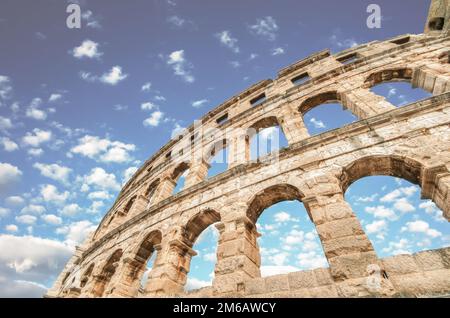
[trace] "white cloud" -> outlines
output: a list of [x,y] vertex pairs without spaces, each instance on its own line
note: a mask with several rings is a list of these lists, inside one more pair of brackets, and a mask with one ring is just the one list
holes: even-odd
[[38,147],[43,143],[45,143],[51,140],[52,136],[52,132],[50,131],[40,130],[42,129],[35,128],[32,133],[28,132],[22,139],[23,143],[28,146],[34,147]]
[[10,224],[5,226],[5,230],[12,233],[15,232],[16,232],[18,231],[18,227],[17,226],[13,224]]
[[97,18],[96,18],[91,10],[85,10],[87,11],[83,12],[81,18],[86,21],[86,26],[95,29],[99,29],[102,27],[100,23]]
[[115,174],[109,174],[102,168],[96,167],[91,170],[90,174],[84,177],[84,182],[89,186],[94,186],[99,189],[106,190],[113,190],[115,191],[120,190],[120,186],[116,179]]
[[20,206],[24,204],[25,202],[25,200],[20,196],[10,196],[5,199],[6,204],[10,205],[11,206]]
[[326,128],[326,125],[323,123],[324,122],[313,117],[310,120],[310,121],[316,129],[322,129]]
[[6,99],[10,98],[12,92],[12,88],[10,79],[8,76],[0,75],[0,99]]
[[249,26],[250,31],[255,34],[259,36],[263,37],[270,41],[271,41],[275,40],[276,36],[276,32],[277,32],[279,28],[274,18],[270,16],[261,19],[257,19],[257,20],[256,24],[252,25]]
[[192,65],[185,59],[184,54],[184,50],[173,51],[168,57],[167,60],[167,64],[171,66],[173,70],[175,75],[180,77],[186,82],[191,83],[195,81],[195,79],[191,74],[189,70],[190,69],[192,68]]
[[394,211],[393,210],[382,205],[374,207],[366,207],[365,210],[367,213],[371,214],[376,218],[387,219],[392,221],[398,219],[398,217]]
[[127,78],[129,74],[124,74],[121,67],[119,66],[114,66],[109,72],[104,74],[101,76],[100,81],[106,84],[112,85],[116,85],[121,81]]
[[202,100],[197,100],[192,102],[191,105],[195,108],[199,108],[203,106],[210,101],[206,99],[200,99]]
[[62,95],[60,94],[54,93],[52,94],[51,94],[49,98],[49,102],[55,102],[61,99],[62,97]]
[[280,274],[284,274],[292,272],[295,272],[300,270],[300,268],[288,265],[277,266],[275,265],[264,265],[260,267],[261,271],[261,275],[262,277],[266,277]]
[[427,222],[420,220],[415,220],[417,221],[408,222],[407,221],[406,226],[402,227],[401,232],[407,231],[413,233],[422,233],[432,238],[436,238],[437,237],[442,236],[442,233],[437,230],[430,228],[429,224]]
[[86,237],[96,230],[96,226],[91,223],[91,222],[87,220],[82,221],[74,222],[67,226],[60,227],[56,231],[57,234],[65,235],[65,243],[70,246],[74,246],[79,244],[83,242],[86,238]]
[[402,195],[410,196],[416,192],[417,192],[417,187],[415,186],[412,186],[408,187],[402,187],[394,190],[390,192],[383,196],[380,200],[382,202],[392,202]]
[[136,166],[132,167],[128,167],[124,172],[123,175],[123,179],[122,183],[125,184],[134,174],[138,169],[138,167],[134,167]]
[[110,163],[124,163],[132,160],[132,156],[128,153],[136,150],[136,146],[133,144],[127,144],[117,141],[112,141],[108,139],[102,139],[96,136],[86,135],[78,140],[78,145],[70,149],[71,153],[79,154],[83,156],[103,162]]
[[389,242],[388,246],[382,249],[383,252],[388,253],[391,255],[406,254],[411,254],[410,249],[410,242],[406,239],[402,238],[397,242]]
[[295,229],[292,229],[287,236],[283,238],[283,240],[286,245],[295,245],[303,242],[304,240],[304,233],[303,231],[299,231]]
[[216,253],[214,252],[210,252],[212,253],[207,253],[203,255],[203,259],[208,262],[212,262],[215,263],[216,261]]
[[202,280],[192,277],[188,277],[186,284],[186,290],[193,290],[208,286],[211,286],[211,281],[206,281]]
[[47,288],[42,284],[47,284],[55,279],[57,274],[61,271],[73,252],[72,248],[61,242],[53,240],[30,236],[22,236],[6,235],[2,234],[0,238],[0,270],[0,297],[42,297]]
[[146,83],[142,85],[141,90],[142,91],[146,91],[144,92],[150,91],[152,84],[150,82],[146,82]]
[[321,255],[314,251],[309,251],[311,252],[301,253],[297,256],[298,262],[298,263],[302,269],[303,270],[304,270],[327,267],[328,263],[325,257]]
[[354,47],[358,45],[357,41],[353,38],[345,38],[342,33],[340,29],[336,29],[330,37],[330,41],[332,45],[340,49],[349,48]]
[[50,164],[36,163],[32,166],[39,170],[41,174],[41,175],[60,182],[64,184],[67,184],[69,180],[69,176],[72,171],[70,168],[56,164]]
[[285,53],[285,50],[283,48],[279,47],[274,49],[273,49],[271,53],[272,57],[273,56],[281,55]]
[[65,191],[60,193],[54,185],[48,184],[41,186],[41,190],[40,193],[42,197],[42,199],[46,202],[52,203],[57,205],[64,204],[66,200],[67,200],[69,196],[69,192]]
[[399,211],[404,213],[411,212],[415,210],[415,207],[406,199],[408,198],[401,198],[395,201],[394,208]]
[[26,116],[30,118],[32,118],[36,120],[44,120],[48,117],[47,116],[46,112],[40,109],[36,108],[28,108],[26,111]]
[[377,197],[378,197],[378,194],[376,193],[370,196],[358,197],[356,200],[356,201],[361,202],[367,203],[368,202],[374,202]]
[[0,116],[0,131],[4,131],[13,127],[12,123],[10,119],[2,116]]
[[158,107],[156,106],[158,105],[153,104],[155,103],[149,102],[145,102],[141,104],[141,109],[144,110],[152,110]]
[[380,220],[367,224],[365,227],[368,234],[378,233],[383,232],[387,229],[387,224],[385,220]]
[[4,163],[0,162],[0,190],[6,189],[8,187],[12,184],[16,183],[19,180],[23,173],[22,172],[19,168],[8,163]]
[[216,34],[215,35],[219,40],[222,44],[230,49],[235,53],[239,53],[240,50],[238,46],[237,45],[238,40],[237,39],[232,37],[230,31],[229,31],[226,30]]
[[232,67],[235,68],[239,68],[241,65],[239,61],[231,61],[229,62]]
[[95,192],[90,192],[88,195],[88,199],[93,200],[107,200],[111,199],[112,196],[111,195],[108,191],[93,191]]
[[446,222],[446,220],[443,216],[443,212],[437,208],[435,204],[431,200],[427,200],[427,201],[420,203],[419,206],[420,209],[424,209],[426,213],[432,216],[435,221],[440,222]]
[[81,213],[82,209],[81,208],[78,204],[74,203],[64,206],[60,211],[60,213],[65,216],[73,217],[80,213]]
[[91,40],[84,40],[80,46],[76,47],[72,50],[72,55],[76,58],[81,59],[86,57],[87,58],[98,58],[104,54],[98,51],[99,44]]
[[32,156],[37,157],[41,156],[44,152],[41,148],[31,148],[33,149],[28,149],[27,153]]
[[299,221],[298,218],[291,217],[293,216],[287,212],[283,211],[281,211],[277,213],[274,216],[275,221],[278,222],[282,223],[285,222],[297,222]]
[[164,114],[163,112],[159,111],[155,111],[150,115],[151,116],[143,121],[144,126],[150,126],[155,127],[159,126],[160,123],[163,118]]
[[101,211],[105,205],[106,204],[102,201],[93,201],[90,207],[88,208],[87,212],[91,214],[96,214],[100,212],[102,212]]
[[182,27],[186,22],[186,20],[182,18],[175,15],[174,15],[167,18],[167,22],[168,22],[174,26],[178,27]]
[[26,224],[28,225],[32,225],[36,222],[37,218],[35,216],[29,215],[19,215],[21,216],[16,216],[15,220],[20,223]]
[[0,142],[3,146],[3,149],[8,152],[12,152],[18,149],[19,147],[15,142],[10,139],[6,137],[2,137],[4,138],[0,138]]
[[47,223],[53,225],[58,225],[62,224],[62,218],[52,214],[41,215],[42,220]]
[[1,207],[0,208],[0,218],[8,216],[10,213],[11,212],[10,209],[5,208]]
[[24,214],[30,214],[39,215],[45,212],[46,210],[46,208],[44,206],[35,204],[30,204],[21,209],[21,213]]

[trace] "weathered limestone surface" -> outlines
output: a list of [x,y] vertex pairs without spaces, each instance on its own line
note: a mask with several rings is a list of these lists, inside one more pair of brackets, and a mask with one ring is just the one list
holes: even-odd
[[[350,184],[365,176],[386,175],[403,178],[422,187],[422,197],[432,200],[450,221],[450,75],[449,56],[450,38],[446,33],[428,29],[426,34],[403,36],[381,42],[376,41],[333,55],[328,51],[322,51],[281,70],[276,79],[259,82],[211,111],[179,137],[171,141],[146,162],[127,183],[93,235],[79,247],[47,294],[48,297],[164,297],[169,296],[218,297],[414,297],[450,294],[450,248],[379,259],[354,212],[344,198],[344,193]],[[281,200],[299,200],[304,204],[311,220],[316,227],[330,267],[262,278],[256,221],[264,209]],[[186,293],[184,289],[189,271],[191,258],[196,256],[193,246],[201,232],[214,223],[220,232],[217,250],[217,261],[212,286]],[[359,119],[353,124],[310,137],[303,121],[303,114],[319,104],[339,102]],[[392,81],[405,81],[432,93],[433,97],[399,108],[369,91],[373,85]],[[279,125],[288,140],[289,147],[254,161],[249,156],[250,140],[260,129]],[[229,164],[226,172],[208,179],[207,174],[212,156],[224,147],[229,149]],[[145,286],[140,285],[146,262],[156,252],[156,259]],[[185,188],[176,195],[172,194],[178,178],[186,172]],[[434,1],[430,18],[442,12],[443,1]],[[265,95],[265,101],[255,106],[250,102]],[[305,82],[295,86],[291,79],[308,78]],[[356,58],[352,63],[343,63],[350,58]]]

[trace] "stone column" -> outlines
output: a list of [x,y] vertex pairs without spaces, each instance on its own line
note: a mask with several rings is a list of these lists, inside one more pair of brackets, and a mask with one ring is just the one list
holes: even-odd
[[299,112],[290,108],[285,107],[282,111],[282,115],[279,117],[279,121],[280,127],[285,135],[289,145],[291,145],[305,139],[309,138],[310,136],[307,129],[303,119],[303,115]]
[[130,217],[134,216],[146,210],[149,202],[149,199],[143,195],[141,194],[139,195],[138,195],[130,211],[129,212]]
[[220,233],[217,251],[217,261],[215,269],[215,277],[213,281],[213,291],[215,295],[236,295],[243,291],[245,281],[253,278],[260,277],[260,259],[259,248],[257,242],[258,235],[255,224],[246,216],[241,216],[234,220],[226,222],[219,222],[216,226]]
[[444,64],[436,63],[428,63],[428,64],[417,68],[414,70],[412,80],[412,87],[414,88],[419,87],[435,95],[443,94],[450,91],[450,76],[448,75],[450,71],[450,67]]
[[335,281],[341,281],[346,279],[363,277],[367,275],[367,266],[371,264],[378,264],[378,259],[371,243],[362,228],[360,223],[349,205],[345,200],[342,192],[328,195],[319,195],[302,199],[312,220],[316,226],[326,256],[329,264],[331,273]]
[[167,176],[162,179],[155,192],[154,197],[153,203],[156,204],[161,201],[171,196],[172,196],[174,190],[176,186],[176,182],[169,177],[170,176]]
[[146,283],[144,295],[147,297],[162,296],[176,296],[183,292],[190,266],[191,258],[197,254],[193,249],[181,240],[175,239],[168,243],[168,247],[164,249],[163,253],[158,253],[151,272]]
[[241,133],[237,135],[232,137],[228,151],[228,165],[229,169],[239,165],[247,163],[250,159],[250,149],[249,138],[245,132],[241,132]]
[[386,101],[384,97],[376,94],[366,88],[356,88],[339,94],[343,106],[348,109],[356,116],[360,119],[364,119],[395,109],[396,107],[387,101]]
[[190,169],[185,181],[184,188],[188,188],[201,182],[205,180],[207,177],[210,166],[203,158],[199,158],[198,160],[194,162],[190,168]]
[[423,173],[422,178],[421,191],[422,189],[422,198],[431,199],[435,203],[437,207],[441,209],[445,218],[450,222],[450,173],[447,169],[445,165],[437,165],[437,166],[426,168]]

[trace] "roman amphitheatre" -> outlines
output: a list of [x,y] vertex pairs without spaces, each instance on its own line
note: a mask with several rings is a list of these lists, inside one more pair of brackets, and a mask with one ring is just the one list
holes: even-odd
[[[360,45],[333,55],[329,50],[318,52],[280,70],[276,78],[261,81],[234,96],[206,114],[177,138],[172,140],[146,161],[122,189],[114,204],[103,218],[97,229],[76,251],[45,297],[362,297],[441,297],[450,293],[450,248],[423,251],[415,254],[379,258],[344,194],[352,183],[366,176],[384,175],[398,177],[420,186],[422,198],[430,199],[442,210],[446,219],[450,220],[450,2],[446,0],[433,0],[423,34],[408,34]],[[329,267],[261,278],[261,261],[256,223],[263,210],[282,200],[297,200],[303,203],[318,233]],[[214,278],[211,286],[188,292],[184,290],[192,256],[196,255],[193,246],[200,234],[213,223],[219,232]],[[351,124],[314,136],[308,134],[303,118],[307,111],[321,104],[338,102],[359,119]],[[402,81],[432,93],[432,97],[400,107],[396,107],[370,90],[375,84]],[[288,142],[288,147],[254,161],[249,158],[249,142],[253,135],[262,129],[279,125]],[[228,170],[212,178],[206,179],[211,157],[225,146],[228,150]],[[157,254],[145,286],[140,284],[148,259]],[[189,171],[183,190],[176,195],[172,194],[178,179],[185,171]]]

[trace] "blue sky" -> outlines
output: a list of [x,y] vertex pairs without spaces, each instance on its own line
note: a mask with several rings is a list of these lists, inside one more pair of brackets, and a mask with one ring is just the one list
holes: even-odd
[[[83,15],[81,30],[68,29],[65,24],[67,2],[54,0],[36,1],[2,0],[0,7],[0,184],[0,296],[38,296],[50,286],[77,244],[95,227],[111,205],[121,186],[148,157],[169,141],[172,135],[227,99],[259,80],[275,77],[279,69],[324,48],[337,52],[361,43],[408,33],[422,33],[429,4],[425,1],[379,1],[383,17],[381,29],[367,29],[366,24],[366,6],[373,1],[325,1],[304,3],[299,1],[129,1],[93,0],[79,1]],[[363,179],[352,186],[346,195],[373,242],[380,256],[448,245],[449,228],[431,203],[419,200],[420,190],[402,190],[413,186],[406,182],[384,177]],[[301,203],[284,202],[267,210],[259,219],[264,274],[326,265],[318,240]],[[310,133],[315,134],[352,122],[356,119],[339,105],[324,105],[310,111],[305,117]],[[200,254],[193,260],[189,286],[198,287],[208,283],[213,268],[214,230],[207,230],[196,246]],[[388,84],[373,89],[399,106],[428,96],[419,90],[412,90],[408,84]],[[213,167],[210,176],[224,170],[224,164]],[[386,194],[397,191],[393,200],[381,200]]]

